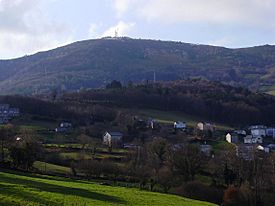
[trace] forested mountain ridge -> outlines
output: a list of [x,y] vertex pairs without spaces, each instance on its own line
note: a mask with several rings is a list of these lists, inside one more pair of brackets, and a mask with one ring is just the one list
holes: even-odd
[[177,42],[148,40],[124,38],[105,38],[101,39],[81,41],[62,47],[52,50],[20,58],[0,61],[0,93],[5,94],[10,93],[27,94],[48,92],[53,89],[72,90],[76,90],[82,88],[96,88],[105,86],[107,83],[115,79],[120,81],[126,84],[130,81],[135,82],[140,82],[153,79],[154,73],[156,74],[156,79],[166,81],[200,77],[236,86],[244,86],[256,90],[265,90],[270,91],[274,90],[275,80],[275,46],[268,45],[241,49],[232,49],[203,45],[199,45]]

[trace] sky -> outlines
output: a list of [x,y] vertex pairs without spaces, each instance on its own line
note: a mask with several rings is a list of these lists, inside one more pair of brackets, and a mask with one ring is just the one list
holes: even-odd
[[116,30],[119,36],[126,36],[134,38],[180,41],[198,44],[207,44],[232,48],[248,47],[252,46],[268,44],[275,45],[275,0],[0,0],[0,59],[9,59],[32,54],[37,52],[51,49],[81,40],[100,38],[108,36],[115,36]]

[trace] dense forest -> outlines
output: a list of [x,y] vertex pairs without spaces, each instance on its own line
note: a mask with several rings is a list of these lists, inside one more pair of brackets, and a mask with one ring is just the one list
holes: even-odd
[[200,117],[209,121],[217,121],[233,125],[260,124],[265,124],[269,125],[275,122],[275,98],[269,95],[258,93],[254,93],[246,89],[238,87],[233,87],[216,82],[212,82],[205,80],[183,80],[185,81],[162,82],[151,84],[133,85],[131,84],[123,88],[120,83],[115,81],[108,85],[106,89],[90,90],[77,93],[69,94],[64,95],[61,99],[65,102],[81,102],[85,104],[102,104],[110,106],[129,108],[142,108],[171,111],[179,111]]

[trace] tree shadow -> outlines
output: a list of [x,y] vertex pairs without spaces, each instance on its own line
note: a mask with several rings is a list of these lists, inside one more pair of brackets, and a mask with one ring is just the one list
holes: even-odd
[[17,187],[12,185],[5,185],[0,183],[1,192],[1,195],[4,195],[10,198],[1,200],[0,202],[0,206],[3,202],[5,206],[9,206],[18,205],[18,200],[15,200],[15,198],[19,198],[24,200],[24,201],[37,203],[38,204],[48,205],[57,206],[61,206],[64,204],[45,199],[43,198],[38,197],[40,196],[35,196],[33,193],[29,192],[28,192]]
[[[0,182],[5,183],[14,184],[18,184],[27,187],[36,189],[42,191],[61,194],[64,195],[69,195],[82,197],[84,198],[106,202],[121,204],[126,204],[127,202],[126,201],[114,196],[103,194],[97,192],[93,192],[85,189],[56,185],[48,183],[37,181],[25,179],[20,179],[0,174]],[[21,196],[23,199],[26,198],[28,199],[28,194],[22,194]],[[6,186],[6,192],[8,192],[12,191]],[[1,194],[4,191],[1,187]],[[20,196],[20,192],[16,195]],[[40,201],[39,199],[36,201]],[[50,205],[52,204],[47,204]]]

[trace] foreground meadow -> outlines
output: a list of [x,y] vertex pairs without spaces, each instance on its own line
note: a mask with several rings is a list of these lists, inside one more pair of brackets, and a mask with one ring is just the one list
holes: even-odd
[[40,205],[59,206],[81,206],[96,205],[101,206],[124,205],[147,206],[169,206],[214,206],[214,204],[188,199],[173,195],[154,193],[146,191],[142,191],[138,189],[118,187],[106,186],[94,183],[83,181],[79,181],[62,178],[55,178],[47,176],[32,176],[21,174],[15,174],[4,172],[0,172],[0,206],[36,206]]

